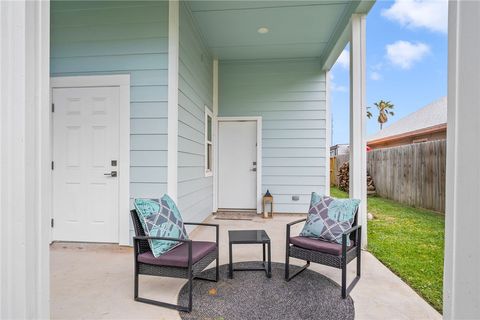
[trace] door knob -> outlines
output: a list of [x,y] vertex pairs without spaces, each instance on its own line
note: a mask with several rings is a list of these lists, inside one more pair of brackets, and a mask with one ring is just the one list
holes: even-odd
[[112,171],[109,173],[104,173],[105,176],[117,177],[117,171]]

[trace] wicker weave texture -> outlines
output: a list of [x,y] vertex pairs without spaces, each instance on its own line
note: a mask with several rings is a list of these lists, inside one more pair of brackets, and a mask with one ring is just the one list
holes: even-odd
[[[337,256],[329,254],[311,250],[306,249],[292,245],[290,248],[290,256],[296,258],[308,261],[322,264],[341,269],[342,267],[342,260],[343,260],[342,256]],[[352,247],[347,253],[347,265],[351,261],[356,258],[356,247]]]
[[[133,223],[136,237],[137,236],[146,236],[140,221],[137,214],[135,210],[131,210],[131,216]],[[140,240],[136,243],[138,243],[138,253],[140,254],[151,251],[148,241],[149,240]]]
[[[188,279],[189,275],[188,272],[188,268],[173,267],[165,266],[152,265],[138,262],[139,274],[147,275],[168,277],[179,278],[183,278]],[[192,266],[193,275],[194,277],[199,274],[211,263],[216,259],[217,255],[218,249],[213,251]]]

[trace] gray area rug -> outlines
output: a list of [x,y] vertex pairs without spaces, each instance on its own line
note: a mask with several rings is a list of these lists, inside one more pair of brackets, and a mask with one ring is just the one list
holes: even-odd
[[[284,281],[284,264],[278,263],[272,263],[272,278],[267,278],[265,272],[259,271],[240,271],[234,272],[234,279],[228,279],[228,265],[220,265],[220,278],[218,283],[199,280],[194,280],[193,287],[193,309],[191,313],[180,312],[181,319],[218,320],[291,319],[299,320],[322,319],[330,320],[339,319],[354,319],[354,304],[352,298],[342,299],[340,288],[336,283],[324,276],[308,269],[289,282]],[[180,291],[178,302],[183,305],[187,305],[188,293],[188,288],[186,284]],[[233,267],[262,267],[260,262],[245,262],[243,263],[235,263]],[[214,269],[208,269],[201,275],[210,278],[214,278]],[[299,268],[291,265],[291,273]]]

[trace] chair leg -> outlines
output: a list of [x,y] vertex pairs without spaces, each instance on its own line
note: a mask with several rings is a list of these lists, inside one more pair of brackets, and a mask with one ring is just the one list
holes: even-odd
[[360,277],[361,275],[361,250],[359,250],[359,252],[357,254],[357,276]]
[[188,282],[189,290],[189,299],[188,308],[188,312],[190,312],[192,311],[193,299],[193,276],[191,271],[190,273]]
[[288,227],[287,230],[287,238],[286,247],[285,264],[285,280],[288,281],[289,277],[289,255],[290,247],[288,239]]
[[134,281],[134,299],[137,299],[138,297],[138,288],[139,276],[137,270],[135,270]]
[[163,307],[185,312],[191,312],[192,308],[192,281],[191,272],[189,279],[189,302],[188,307],[183,306],[174,304],[167,303],[150,299],[139,297],[138,293],[139,289],[139,279],[138,264],[139,263],[135,262],[134,288],[134,299],[135,301]]
[[216,261],[215,272],[215,277],[214,279],[210,279],[202,277],[196,276],[193,277],[194,279],[207,281],[214,282],[218,282],[219,278],[219,266],[218,251],[217,253]]
[[218,282],[219,278],[219,252],[217,248],[216,264],[216,276],[215,281]]
[[346,287],[346,282],[347,264],[342,265],[342,298],[345,299],[348,294],[350,294],[351,291],[360,279],[361,277],[361,252],[359,252],[356,257],[357,261],[357,265],[356,276],[349,285],[350,286]]
[[135,301],[144,303],[158,306],[184,312],[191,312],[192,308],[191,304],[187,307],[182,306],[158,301],[144,298],[140,297],[139,297],[135,299]]
[[289,277],[289,256],[287,252],[285,262],[285,280],[288,281]]
[[[191,312],[192,308],[192,287],[191,283],[192,281],[193,280],[189,279],[189,302],[188,307],[163,302],[150,299],[144,298],[138,296],[138,286],[135,287],[135,295],[134,299],[135,301],[144,303],[158,306],[176,310],[186,312]],[[136,285],[138,281],[139,274],[136,274],[135,277]]]
[[301,268],[301,269],[297,271],[292,275],[287,277],[286,280],[287,282],[291,280],[298,275],[307,269],[310,265],[310,261],[306,261],[308,262],[302,267]]

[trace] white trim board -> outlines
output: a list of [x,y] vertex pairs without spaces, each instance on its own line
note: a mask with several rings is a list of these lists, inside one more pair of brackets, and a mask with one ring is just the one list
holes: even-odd
[[[120,96],[119,97],[120,108],[119,113],[119,141],[122,141],[119,145],[119,166],[118,164],[119,173],[118,177],[119,181],[119,195],[118,200],[119,216],[119,220],[118,240],[120,245],[129,245],[130,239],[129,213],[130,206],[129,202],[130,192],[129,188],[130,180],[130,75],[101,75],[97,76],[80,76],[58,77],[52,77],[50,83],[50,94],[52,98],[54,88],[69,88],[92,87],[119,87]],[[52,183],[49,189],[51,199],[53,196],[52,187]],[[53,128],[52,126],[51,137],[51,142],[53,138]],[[52,154],[53,146],[49,153]],[[53,219],[53,211],[51,206],[52,217]]]
[[212,130],[213,138],[213,195],[212,199],[213,201],[213,212],[218,212],[218,187],[217,183],[218,181],[216,177],[218,177],[217,160],[217,145],[218,123],[217,119],[218,115],[218,101],[219,97],[218,84],[218,59],[213,59],[213,93],[212,97],[213,103],[212,107],[213,109],[213,126]]
[[[249,116],[251,117],[217,117],[215,120],[216,141],[218,141],[218,123],[221,122],[253,121],[255,121],[257,125],[257,180],[256,187],[257,189],[256,194],[257,212],[258,214],[262,213],[262,147],[262,116],[255,117]],[[217,173],[214,176],[214,184],[217,186],[214,190],[214,194],[213,198],[217,200],[216,201],[213,207],[218,209],[218,181],[219,177]],[[219,157],[218,148],[215,148],[214,153],[215,162],[218,167],[218,163]]]
[[330,85],[330,70],[325,71],[325,93],[326,91],[325,101],[326,108],[325,117],[326,121],[325,148],[325,195],[330,195],[330,183],[331,185],[330,176],[330,158],[331,136],[331,129],[332,125],[331,120],[331,108]]
[[[210,143],[212,146],[212,152],[211,156],[213,156],[213,134],[214,126],[213,122],[214,120],[213,113],[205,104],[204,108],[205,112],[204,113],[204,161],[205,177],[209,177],[213,176],[213,165],[210,170],[207,170],[208,164],[208,144]],[[209,142],[208,140],[208,117],[210,117],[211,121],[211,138]],[[211,164],[213,164],[213,161],[211,161]]]
[[169,15],[168,38],[168,97],[167,101],[168,109],[167,128],[168,132],[167,137],[167,194],[177,203],[178,191],[178,99],[179,77],[179,4],[179,0],[169,0]]

